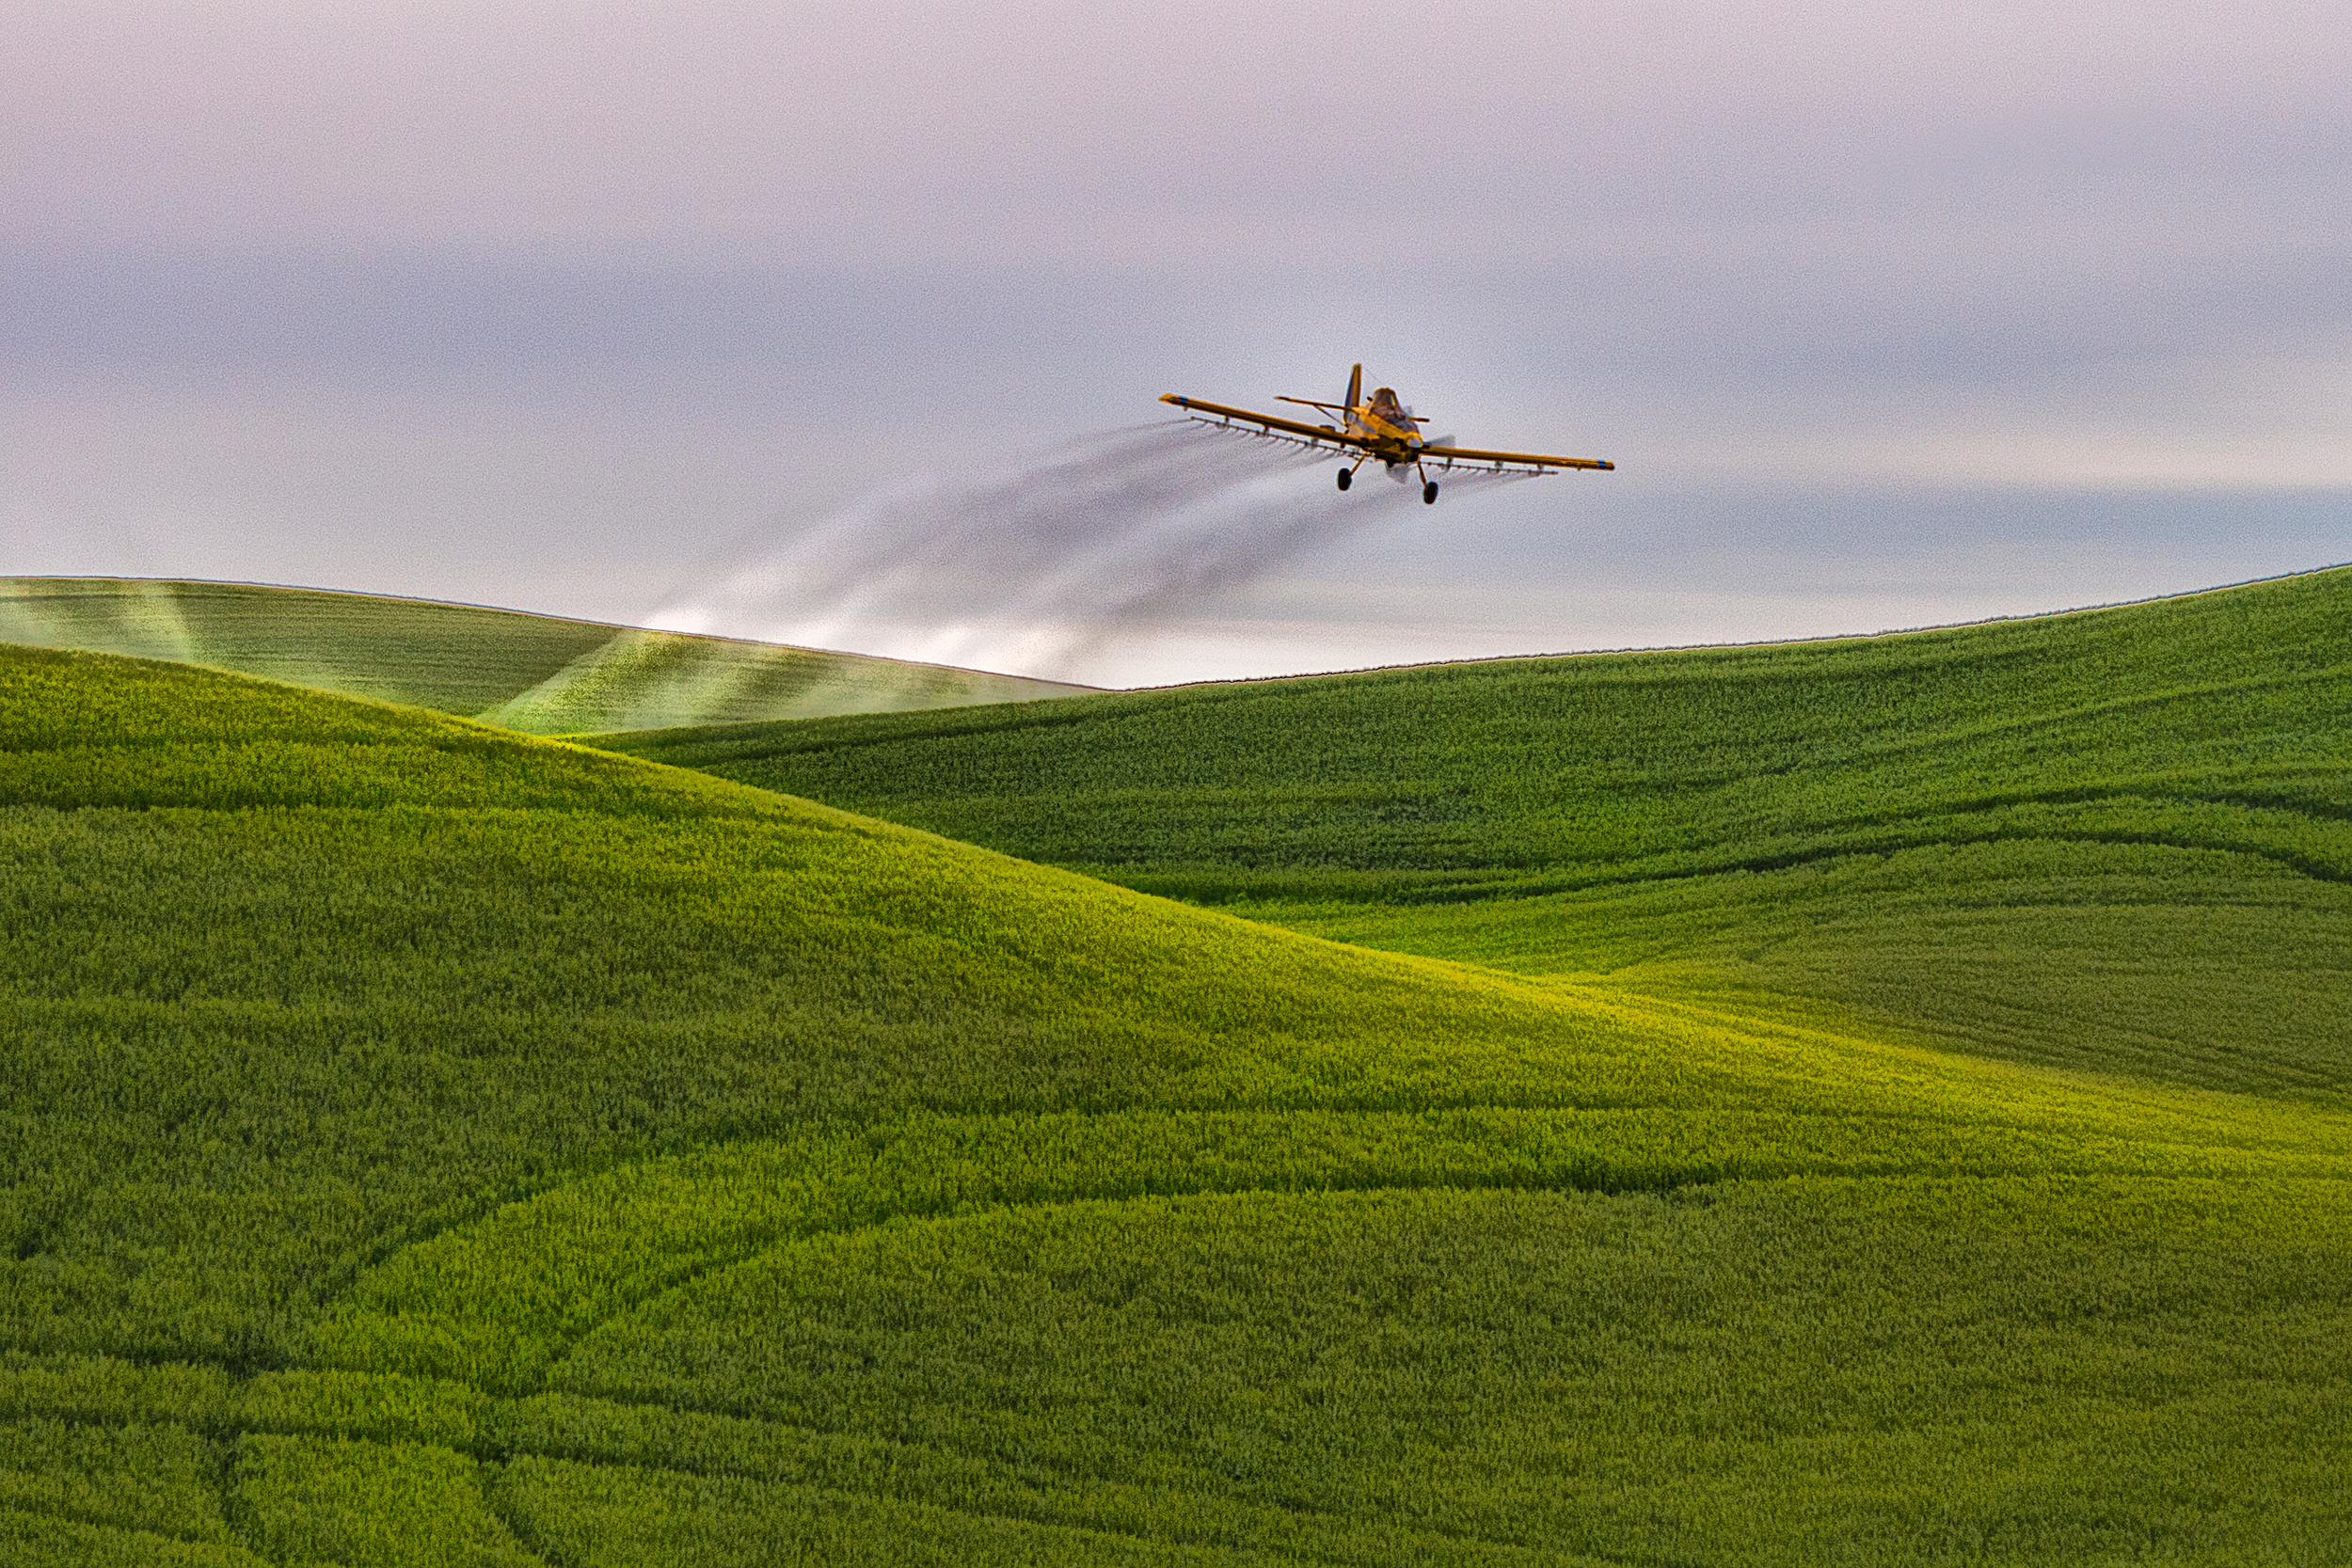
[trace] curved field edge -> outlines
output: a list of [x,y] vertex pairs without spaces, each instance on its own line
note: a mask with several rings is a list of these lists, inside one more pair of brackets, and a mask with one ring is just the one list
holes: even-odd
[[[1213,1493],[1323,1520],[1383,1515],[1480,1544],[1652,1560],[1753,1562],[1955,1557],[1969,1535],[2014,1559],[2076,1560],[2125,1543],[2215,1558],[2226,1544],[2294,1554],[2343,1536],[2352,1500],[2306,1488],[2329,1470],[2331,1413],[2346,1409],[2352,1357],[2335,1334],[2347,1216],[2342,1184],[2255,1184],[2224,1196],[2210,1182],[1796,1180],[1648,1193],[1365,1191],[1103,1200],[907,1222],[792,1243],[692,1283],[597,1333],[557,1373],[567,1391],[777,1419],[1019,1460],[1047,1474]],[[2148,1452],[2150,1442],[2233,1456],[2196,1477]]]
[[2132,1096],[2100,1106],[2073,1085],[2034,1085],[1967,1119],[1938,1111],[1814,1112],[1672,1104],[1605,1111],[1470,1109],[1414,1113],[1309,1112],[932,1118],[649,1162],[573,1182],[404,1249],[363,1275],[318,1328],[305,1361],[354,1370],[446,1377],[506,1394],[531,1388],[577,1339],[656,1292],[788,1239],[988,1206],[1199,1193],[1457,1187],[1570,1188],[1612,1192],[1804,1175],[2352,1177],[2340,1118],[2304,1118],[2198,1101],[2169,1106]]

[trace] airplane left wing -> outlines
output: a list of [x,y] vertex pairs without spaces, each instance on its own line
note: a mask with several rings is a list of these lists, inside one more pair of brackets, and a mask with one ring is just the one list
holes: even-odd
[[1264,427],[1268,432],[1280,433],[1284,437],[1303,437],[1311,443],[1360,449],[1367,444],[1359,437],[1349,436],[1330,426],[1319,426],[1171,394],[1164,394],[1159,401],[1184,409],[1189,416],[1204,422],[1223,423],[1238,420]]

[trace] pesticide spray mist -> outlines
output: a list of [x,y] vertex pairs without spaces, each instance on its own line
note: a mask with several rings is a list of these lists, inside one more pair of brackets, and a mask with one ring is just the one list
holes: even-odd
[[[870,496],[672,598],[650,618],[651,626],[1082,681],[1088,657],[1114,642],[1148,635],[1159,618],[1179,607],[1250,581],[1303,552],[1420,504],[1420,484],[1360,483],[1347,496],[1307,482],[1302,470],[1330,462],[1298,448],[1180,420],[1083,436],[997,470],[953,481],[934,475]],[[1506,483],[1514,476],[1458,473],[1444,478],[1447,498]]]

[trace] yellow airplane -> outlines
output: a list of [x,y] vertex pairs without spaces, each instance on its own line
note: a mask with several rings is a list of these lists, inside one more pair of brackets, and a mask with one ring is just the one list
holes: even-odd
[[1423,503],[1435,504],[1439,485],[1426,471],[1431,467],[1490,472],[1544,473],[1557,469],[1613,469],[1611,461],[1468,449],[1454,445],[1451,436],[1431,440],[1423,436],[1418,416],[1404,406],[1391,388],[1376,388],[1368,403],[1361,400],[1362,365],[1353,366],[1344,402],[1337,404],[1284,396],[1277,399],[1319,409],[1338,417],[1342,423],[1315,425],[1205,402],[1169,392],[1159,400],[1184,410],[1189,418],[1213,426],[1232,428],[1235,420],[1261,427],[1248,434],[1293,443],[1312,450],[1360,453],[1336,476],[1339,490],[1350,489],[1356,470],[1374,457],[1382,461],[1391,476],[1402,481],[1408,466],[1422,478]]

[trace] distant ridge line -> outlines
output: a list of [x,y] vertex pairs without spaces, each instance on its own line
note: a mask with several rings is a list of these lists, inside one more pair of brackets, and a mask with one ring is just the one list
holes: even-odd
[[2172,593],[2052,610],[1873,630],[1736,641],[1627,645],[1577,650],[1501,654],[1267,675],[1218,677],[1153,686],[1105,689],[1114,693],[1170,691],[1219,686],[1234,686],[1513,662],[1613,657],[1641,654],[1795,647],[1809,644],[1849,642],[2061,618],[2185,599],[2352,569],[2352,560]]
[[462,716],[522,733],[553,735],[1015,703],[1099,694],[1096,689],[1028,676],[687,631],[641,627],[487,605],[279,584],[184,578],[29,576],[0,578],[0,641],[169,660]]
[[432,596],[252,580],[54,573],[0,575],[0,583],[118,583],[129,585],[215,587],[306,594],[521,616],[536,620],[624,632],[654,633],[757,648],[774,648],[830,657],[1063,687],[1089,692],[1111,692],[1128,689],[1107,688],[932,661],[704,632],[691,632],[472,601],[440,599]]

